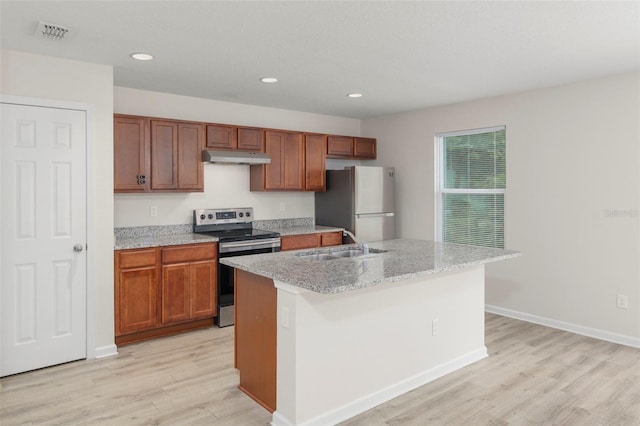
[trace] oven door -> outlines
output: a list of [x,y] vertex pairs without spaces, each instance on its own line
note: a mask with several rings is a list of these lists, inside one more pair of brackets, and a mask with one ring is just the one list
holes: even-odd
[[[220,263],[218,265],[218,327],[224,327],[234,324],[234,268]],[[274,240],[268,247],[254,248],[246,248],[238,249],[241,243],[230,243],[225,247],[225,243],[220,243],[219,248],[219,258],[267,253],[280,251],[280,243],[279,238],[269,240]],[[231,249],[224,252],[225,248]],[[277,245],[274,243],[277,239]]]

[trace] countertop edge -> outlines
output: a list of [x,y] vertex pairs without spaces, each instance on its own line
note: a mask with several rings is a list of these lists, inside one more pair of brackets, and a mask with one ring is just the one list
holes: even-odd
[[[468,268],[510,259],[520,257],[522,253],[510,251],[507,253],[472,261],[453,264],[442,267],[407,273],[399,274],[395,276],[387,277],[361,282],[354,282],[320,287],[309,283],[308,280],[302,280],[284,276],[254,265],[248,265],[237,260],[233,257],[220,259],[220,263],[251,273],[292,285],[299,288],[322,294],[337,294],[406,280],[443,273],[461,270]],[[330,251],[331,247],[324,250],[312,250],[315,252]],[[295,256],[295,252],[285,252],[284,253]],[[295,251],[300,252],[305,250]]]

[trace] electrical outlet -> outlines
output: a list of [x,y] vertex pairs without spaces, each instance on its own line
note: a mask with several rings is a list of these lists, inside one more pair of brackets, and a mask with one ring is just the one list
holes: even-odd
[[617,308],[622,309],[628,309],[628,298],[627,296],[622,294],[618,294],[617,297]]
[[158,213],[158,209],[157,206],[150,206],[149,211],[150,218],[151,217],[157,217]]
[[439,330],[439,320],[440,319],[436,318],[432,320],[432,336],[436,336],[438,334]]
[[279,206],[279,210],[281,211],[285,211],[286,209],[286,207],[284,202],[280,202]]

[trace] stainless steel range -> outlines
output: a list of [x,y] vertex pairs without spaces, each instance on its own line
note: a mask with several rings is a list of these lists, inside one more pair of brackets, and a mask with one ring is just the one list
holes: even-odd
[[[253,208],[214,209],[202,209],[194,210],[194,233],[210,235],[218,238],[218,258],[280,251],[280,235],[276,232],[257,229],[253,228]],[[233,268],[218,263],[218,327],[234,325],[234,279]]]

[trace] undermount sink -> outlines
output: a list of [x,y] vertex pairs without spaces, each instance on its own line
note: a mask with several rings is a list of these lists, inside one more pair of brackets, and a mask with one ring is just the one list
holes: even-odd
[[369,253],[365,255],[364,251],[358,248],[349,248],[351,249],[346,249],[328,252],[329,253],[300,253],[296,254],[296,256],[307,259],[314,260],[319,260],[323,261],[330,260],[334,260],[344,258],[358,258],[363,257],[367,258],[372,257],[385,252],[385,250],[373,249],[369,249]]
[[296,256],[307,259],[314,260],[330,260],[337,259],[340,257],[336,257],[329,254],[327,254],[321,253],[323,254],[314,253],[310,254],[306,253],[298,253],[300,254],[296,254]]

